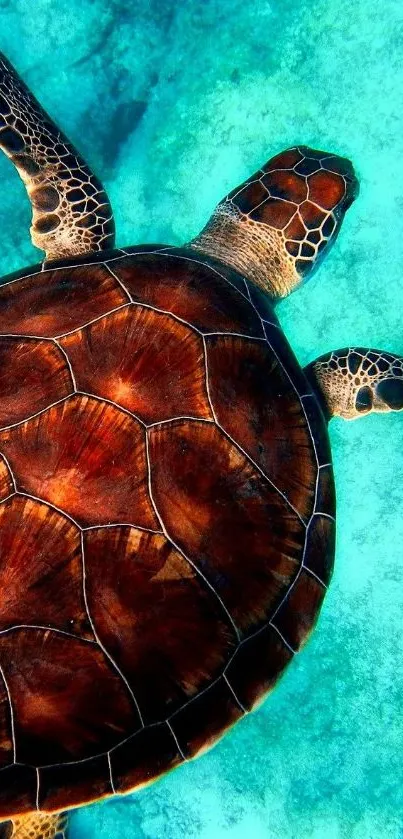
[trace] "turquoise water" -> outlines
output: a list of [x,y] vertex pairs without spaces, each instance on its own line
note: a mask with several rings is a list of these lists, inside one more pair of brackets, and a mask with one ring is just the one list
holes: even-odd
[[[277,151],[299,142],[351,156],[361,179],[361,192],[328,259],[311,282],[277,307],[282,324],[302,364],[329,349],[354,343],[402,352],[403,117],[402,102],[403,5],[400,0],[271,0],[208,0],[177,3],[166,0],[94,0],[83,9],[82,0],[0,0],[0,47],[14,62],[45,105],[103,178],[115,209],[119,244],[153,241],[179,243],[196,234],[221,196]],[[314,636],[261,709],[245,720],[208,755],[180,769],[138,795],[89,807],[71,816],[71,839],[368,839],[403,839],[403,787],[401,778],[403,675],[403,477],[402,416],[370,417],[355,423],[333,421],[330,428],[338,492],[338,538],[335,574]],[[0,275],[38,260],[28,236],[30,213],[24,190],[8,161],[0,159],[2,247],[0,257]]]

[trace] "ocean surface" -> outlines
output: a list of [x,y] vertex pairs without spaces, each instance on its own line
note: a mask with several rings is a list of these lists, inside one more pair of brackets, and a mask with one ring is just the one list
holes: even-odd
[[[355,343],[403,353],[403,76],[403,3],[399,0],[219,0],[94,0],[86,5],[80,0],[0,0],[0,49],[8,55],[46,107],[103,179],[114,207],[120,246],[146,242],[182,243],[192,237],[206,221],[218,200],[271,156],[289,145],[301,143],[343,154],[353,160],[361,181],[361,194],[349,212],[333,250],[313,279],[277,307],[285,331],[302,365],[327,350]],[[71,818],[70,839],[402,839],[403,835],[403,415],[371,416],[354,423],[333,420],[330,427],[338,496],[337,557],[333,579],[314,635],[261,708],[244,720],[212,752],[172,773],[145,791],[76,811]],[[29,242],[30,209],[23,187],[9,161],[0,158],[0,276],[38,261],[38,253]]]

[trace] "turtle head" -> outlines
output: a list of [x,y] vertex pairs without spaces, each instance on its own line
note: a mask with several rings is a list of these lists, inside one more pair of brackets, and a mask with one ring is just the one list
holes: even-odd
[[275,298],[284,297],[311,275],[336,239],[346,211],[358,193],[358,182],[350,161],[342,157],[301,146],[288,149],[270,160],[250,178],[227,195],[218,205],[207,225],[192,242],[191,246],[208,254],[235,268]]

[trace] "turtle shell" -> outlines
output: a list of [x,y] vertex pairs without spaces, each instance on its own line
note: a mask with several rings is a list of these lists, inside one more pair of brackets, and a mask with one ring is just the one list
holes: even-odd
[[269,301],[238,274],[189,250],[146,247],[48,266],[13,278],[0,287],[0,812],[0,818],[36,809],[60,810],[141,786],[212,745],[222,734],[265,696],[311,632],[329,582],[334,554],[334,493],[326,424],[314,394],[287,344]]

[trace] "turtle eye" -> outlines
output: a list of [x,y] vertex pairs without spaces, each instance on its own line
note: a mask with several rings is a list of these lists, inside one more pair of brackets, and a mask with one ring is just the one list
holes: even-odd
[[383,400],[390,409],[395,410],[403,410],[403,378],[388,378],[379,382],[376,386],[376,395]]
[[12,822],[10,821],[6,821],[8,822],[1,823],[0,826],[0,839],[11,839],[12,836],[14,831]]
[[357,411],[361,413],[369,412],[372,408],[373,404],[373,396],[372,389],[368,386],[362,386],[358,391],[356,398],[355,406]]
[[275,242],[278,236],[285,251],[284,256],[288,263],[292,262],[297,277],[301,280],[312,274],[337,237],[346,211],[358,193],[358,183],[350,160],[334,155],[302,146],[288,149],[270,160],[250,178],[230,193],[224,201],[232,203],[233,207],[247,220],[254,222],[259,229],[259,236],[270,236]]

